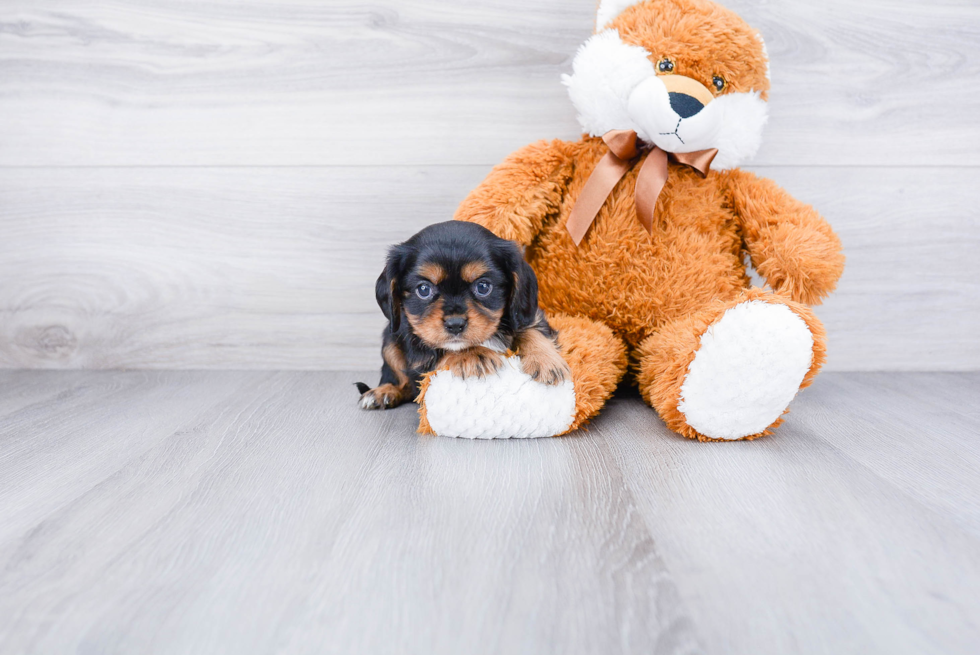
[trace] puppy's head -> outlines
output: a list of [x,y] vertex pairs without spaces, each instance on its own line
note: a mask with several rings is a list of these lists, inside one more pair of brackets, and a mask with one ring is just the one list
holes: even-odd
[[512,334],[534,323],[538,307],[537,283],[533,272],[514,243],[499,238],[483,227],[468,222],[450,221],[427,227],[407,241],[391,248],[384,270],[378,279],[376,287],[377,300],[390,324],[392,332],[400,331],[405,320],[410,330],[432,349],[460,350],[483,343],[499,333]]

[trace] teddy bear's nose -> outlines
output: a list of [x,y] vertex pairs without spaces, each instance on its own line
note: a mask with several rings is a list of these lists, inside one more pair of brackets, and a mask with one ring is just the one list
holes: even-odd
[[704,104],[699,100],[687,94],[678,92],[669,92],[670,107],[682,118],[688,118],[697,114],[704,108]]
[[714,96],[706,87],[696,80],[682,75],[671,74],[657,77],[663,84],[667,91],[671,108],[683,119],[689,118],[697,114],[707,106],[713,100]]

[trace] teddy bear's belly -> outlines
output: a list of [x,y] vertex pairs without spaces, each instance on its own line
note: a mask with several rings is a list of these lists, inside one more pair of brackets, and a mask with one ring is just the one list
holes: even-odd
[[632,347],[665,324],[695,312],[714,299],[731,298],[750,283],[742,260],[741,241],[733,218],[718,201],[712,205],[714,194],[705,195],[702,188],[685,197],[684,190],[673,187],[668,207],[673,211],[659,211],[652,235],[641,226],[636,218],[631,195],[619,193],[602,210],[579,247],[575,247],[564,227],[571,201],[562,210],[559,220],[540,234],[526,254],[538,277],[541,304],[547,311],[586,316],[607,324]]

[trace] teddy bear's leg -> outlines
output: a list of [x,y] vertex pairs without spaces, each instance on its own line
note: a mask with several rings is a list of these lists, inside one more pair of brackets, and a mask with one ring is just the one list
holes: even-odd
[[504,364],[497,373],[480,379],[456,377],[447,370],[429,372],[423,377],[418,398],[420,421],[418,431],[423,434],[484,439],[501,438],[558,436],[572,431],[597,414],[614,390],[627,369],[626,345],[608,327],[585,318],[554,315],[548,317],[549,324],[557,330],[560,353],[570,367],[571,379],[557,385],[549,385],[533,381],[521,368],[519,354],[505,357]]
[[550,314],[547,321],[558,333],[558,340],[561,354],[571,369],[576,397],[575,417],[567,432],[571,432],[596,415],[613,393],[629,366],[625,345],[608,326],[586,318],[555,314]]
[[692,315],[669,324],[642,342],[636,354],[639,360],[638,382],[644,399],[655,408],[669,428],[687,437],[704,441],[751,439],[766,435],[779,425],[788,405],[798,391],[811,383],[825,359],[825,331],[807,306],[758,289],[748,289],[732,300],[716,302]]

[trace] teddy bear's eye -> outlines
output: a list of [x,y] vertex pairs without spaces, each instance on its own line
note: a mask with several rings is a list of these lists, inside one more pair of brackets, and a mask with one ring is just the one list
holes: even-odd
[[673,72],[674,68],[674,63],[670,59],[665,57],[658,62],[658,68],[659,72],[664,73],[669,73]]
[[714,76],[713,81],[714,87],[715,85],[716,90],[720,92],[724,90],[727,84],[724,78],[720,76]]

